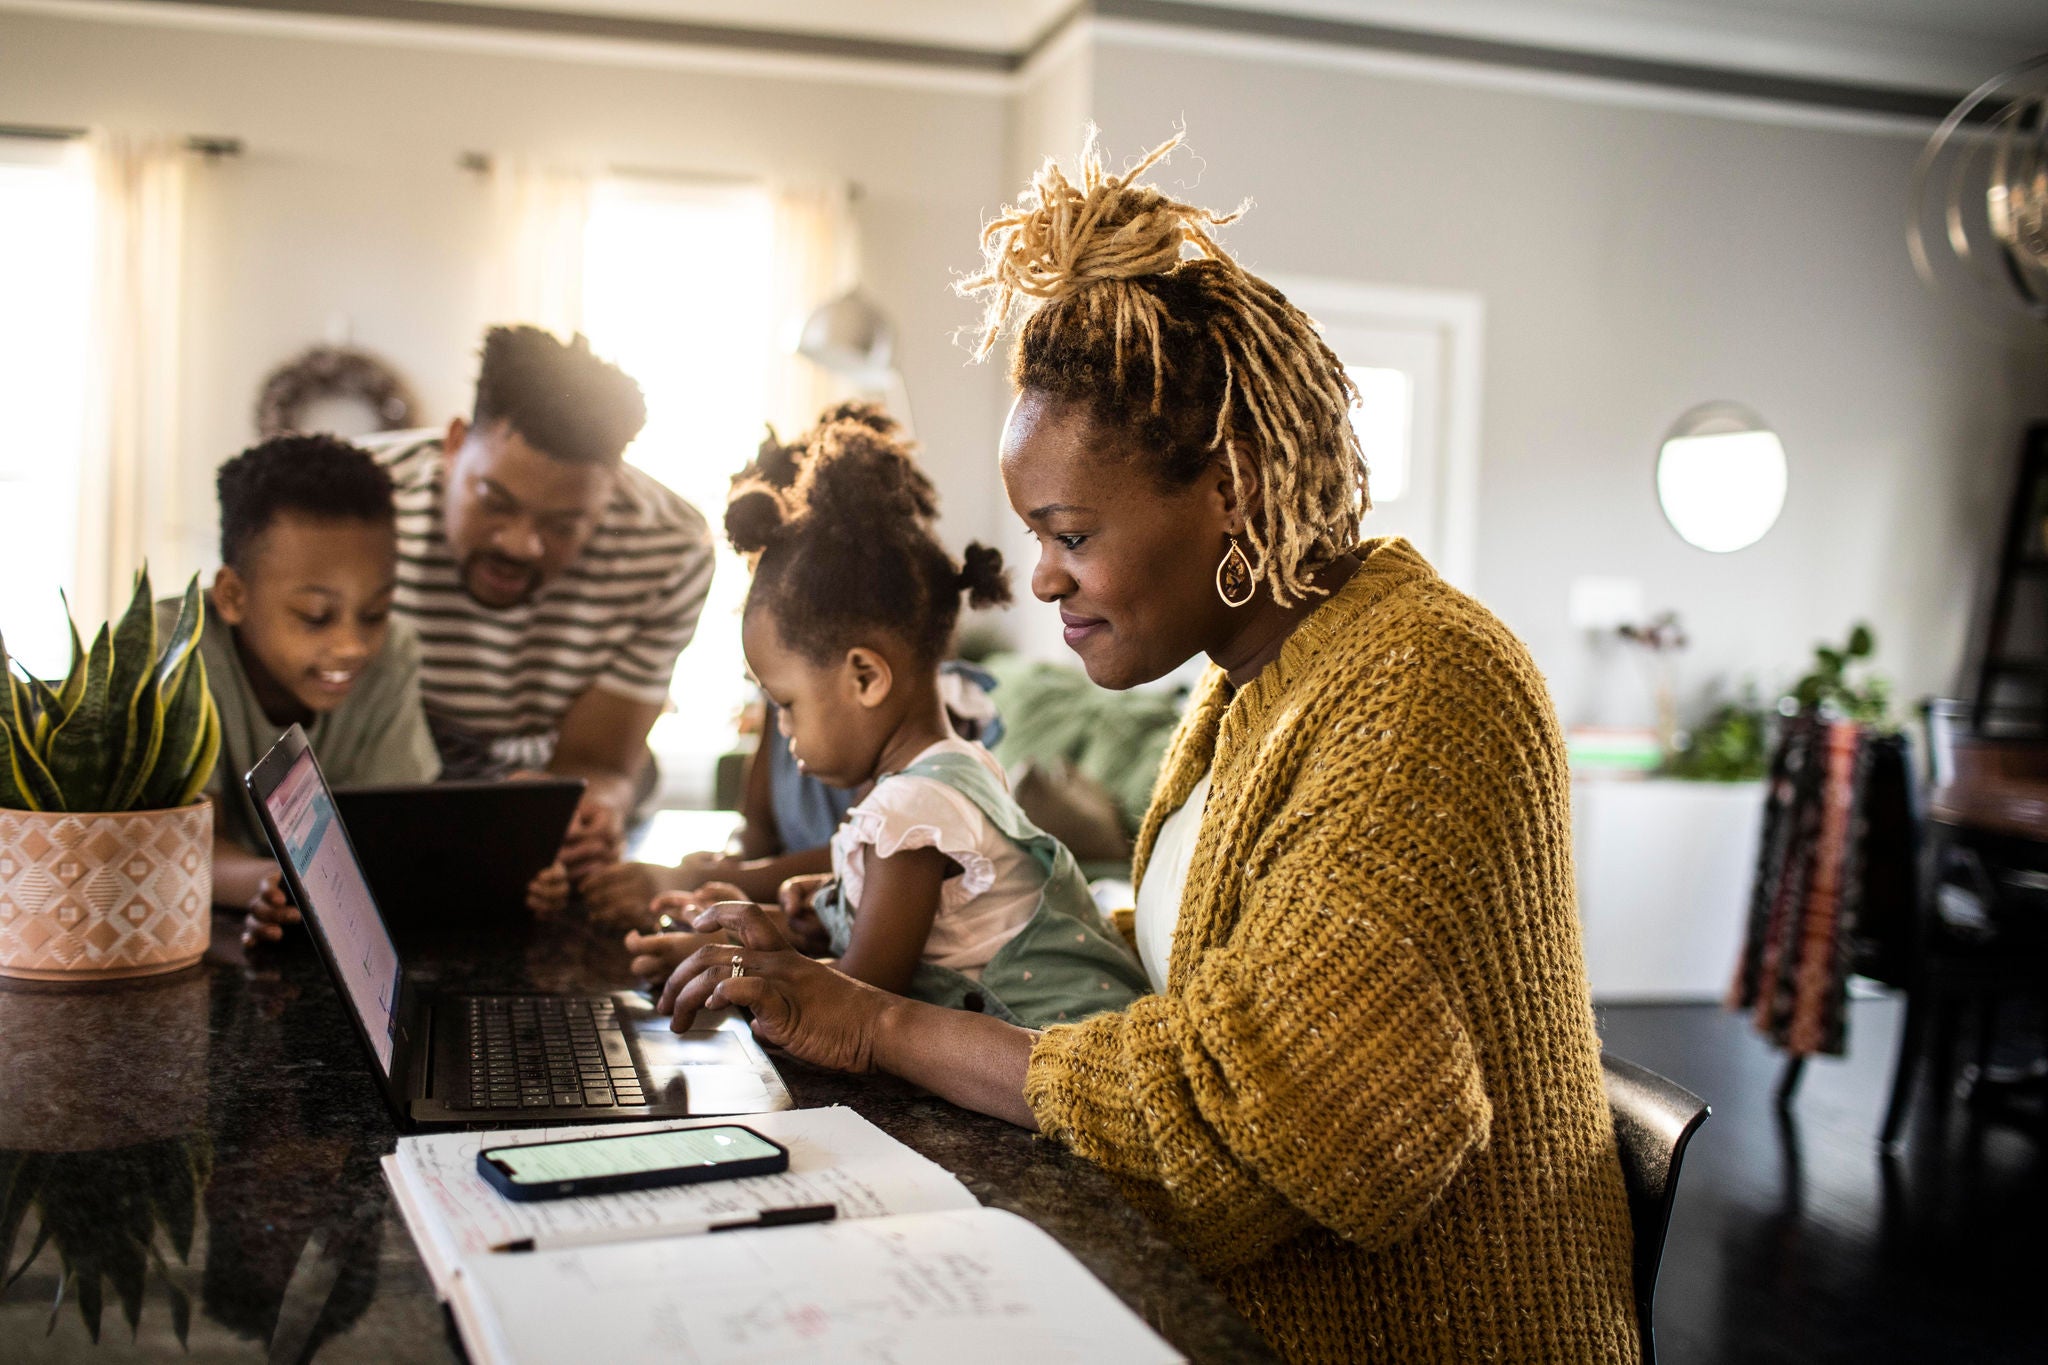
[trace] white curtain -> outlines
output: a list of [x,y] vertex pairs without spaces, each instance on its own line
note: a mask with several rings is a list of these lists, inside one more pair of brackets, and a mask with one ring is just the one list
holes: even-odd
[[74,606],[82,629],[121,609],[132,590],[132,575],[147,561],[157,588],[170,593],[200,566],[201,552],[185,542],[180,457],[181,322],[186,203],[192,154],[179,140],[94,133],[89,144],[94,172],[97,216],[92,364],[88,386],[86,443],[80,482],[79,593]]
[[856,394],[849,384],[797,353],[797,341],[812,309],[852,287],[858,278],[859,246],[849,187],[842,183],[823,186],[777,186],[772,188],[774,244],[770,276],[774,351],[770,358],[769,418],[785,438],[807,427],[824,407]]
[[584,317],[583,300],[584,247],[596,174],[584,169],[534,165],[515,158],[494,158],[487,172],[496,234],[495,250],[489,254],[485,296],[491,324],[533,324],[567,338],[582,329]]

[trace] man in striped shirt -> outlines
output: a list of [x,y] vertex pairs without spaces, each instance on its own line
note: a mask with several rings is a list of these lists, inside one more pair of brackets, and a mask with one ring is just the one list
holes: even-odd
[[562,851],[562,871],[574,880],[617,858],[626,816],[651,772],[646,737],[666,698],[676,658],[692,637],[711,579],[714,552],[705,518],[685,501],[622,458],[645,419],[643,396],[632,378],[593,354],[581,335],[566,345],[538,327],[495,327],[486,334],[472,417],[452,420],[445,433],[403,432],[368,443],[394,480],[400,555],[395,609],[415,626],[422,646],[421,693],[447,776],[492,776],[524,771],[585,778],[590,786]]

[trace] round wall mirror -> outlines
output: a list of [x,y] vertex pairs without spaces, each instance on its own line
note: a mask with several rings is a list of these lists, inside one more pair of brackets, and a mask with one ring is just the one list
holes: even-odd
[[1693,408],[1680,417],[1661,444],[1656,473],[1658,497],[1666,519],[1685,541],[1704,550],[1723,554],[1745,548],[1760,539],[1778,519],[1787,490],[1787,463],[1778,435],[1753,411],[1732,402],[1712,402]]

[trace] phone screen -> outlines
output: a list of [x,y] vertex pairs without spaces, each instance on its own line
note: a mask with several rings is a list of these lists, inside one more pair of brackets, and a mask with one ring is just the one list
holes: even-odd
[[519,1183],[552,1183],[688,1167],[711,1166],[775,1156],[779,1149],[750,1131],[740,1127],[708,1127],[497,1148],[487,1153],[491,1160]]

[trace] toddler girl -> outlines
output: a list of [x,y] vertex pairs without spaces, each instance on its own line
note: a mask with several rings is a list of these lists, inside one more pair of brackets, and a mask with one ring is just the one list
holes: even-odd
[[[859,980],[918,999],[986,1012],[1036,1028],[1124,1006],[1147,990],[1141,968],[1099,916],[1071,854],[1023,817],[994,758],[955,733],[941,699],[939,667],[949,648],[964,594],[976,607],[1009,601],[1000,552],[977,544],[956,564],[931,533],[936,497],[900,440],[872,424],[845,419],[819,427],[800,448],[782,447],[737,478],[724,523],[733,546],[753,561],[754,577],[742,622],[747,664],[777,709],[781,729],[802,772],[836,788],[870,787],[830,840],[832,879],[776,911],[795,939]],[[626,941],[643,973],[666,973],[706,940],[697,934],[634,934]],[[680,908],[738,897],[734,888],[715,885],[655,902]]]

